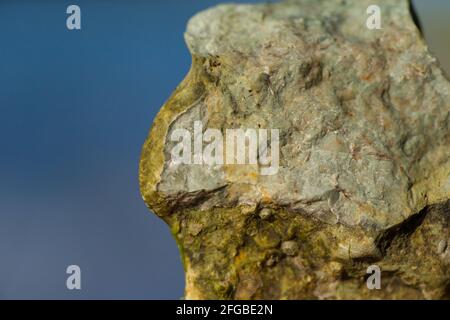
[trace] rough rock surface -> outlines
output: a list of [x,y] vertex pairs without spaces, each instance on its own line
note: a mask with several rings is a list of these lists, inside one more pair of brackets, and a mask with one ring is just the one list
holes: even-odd
[[[185,36],[193,61],[190,72],[158,114],[143,149],[140,167],[140,182],[143,198],[150,208],[168,223],[179,245],[186,273],[186,298],[289,299],[389,298],[447,298],[450,294],[450,84],[429,52],[410,15],[408,1],[380,0],[382,30],[371,30],[366,27],[368,0],[323,1],[313,0],[295,0],[272,4],[250,5],[221,5],[198,14],[189,22]],[[259,164],[235,165],[176,164],[171,159],[171,152],[176,144],[171,138],[174,130],[181,128],[192,130],[195,121],[201,121],[205,128],[216,128],[225,134],[227,128],[279,128],[279,168],[276,174],[262,176]],[[369,290],[366,285],[367,267],[374,264],[381,268],[382,290]]]

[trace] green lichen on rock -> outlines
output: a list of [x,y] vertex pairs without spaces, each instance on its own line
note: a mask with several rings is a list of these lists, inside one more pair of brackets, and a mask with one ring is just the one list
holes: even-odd
[[[193,58],[192,69],[158,114],[143,149],[140,165],[140,186],[144,200],[153,211],[168,223],[181,251],[186,274],[186,299],[257,299],[448,298],[450,278],[450,84],[427,49],[410,15],[408,1],[379,0],[383,30],[366,29],[368,0],[327,1],[309,0],[292,0],[273,4],[249,5],[223,5],[201,12],[189,22],[185,37]],[[171,161],[172,133],[179,128],[191,129],[196,121],[221,131],[234,128],[276,128],[280,130],[280,167],[275,175],[260,175],[259,165],[199,165],[175,164]],[[382,290],[369,290],[366,285],[367,266],[377,264],[382,272]]]

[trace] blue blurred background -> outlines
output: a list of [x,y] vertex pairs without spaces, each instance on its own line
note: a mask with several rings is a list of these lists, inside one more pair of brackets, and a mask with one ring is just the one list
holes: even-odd
[[[184,283],[182,266],[175,243],[164,223],[148,211],[140,196],[138,186],[138,162],[142,145],[157,111],[186,74],[190,65],[190,57],[183,40],[183,33],[188,19],[197,12],[223,1],[218,0],[110,1],[79,0],[72,2],[57,0],[26,1],[0,0],[0,299],[180,299],[183,294]],[[450,0],[420,0],[415,2],[431,49],[440,58],[442,65],[450,71]],[[66,8],[71,4],[80,5],[82,12],[82,31],[69,31],[66,27]],[[66,267],[72,264],[80,265],[82,272],[82,290],[69,291],[66,287]],[[246,0],[233,2],[259,2]]]

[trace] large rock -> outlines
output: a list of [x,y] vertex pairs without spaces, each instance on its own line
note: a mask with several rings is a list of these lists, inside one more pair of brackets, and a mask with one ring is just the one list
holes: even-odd
[[[382,30],[366,28],[367,10],[372,0],[323,1],[296,0],[273,4],[249,5],[222,5],[200,13],[189,22],[185,37],[193,58],[190,72],[158,114],[143,150],[140,168],[140,181],[143,198],[150,208],[168,223],[179,245],[186,272],[186,298],[440,298],[449,296],[450,270],[450,84],[429,52],[410,15],[408,1],[380,0]],[[249,140],[235,151],[249,154],[239,164],[233,163],[227,130],[239,128],[248,131]],[[382,290],[369,290],[366,285],[367,267],[374,264],[381,268]],[[257,144],[258,155],[252,154],[252,138],[259,137],[259,143],[266,141],[261,134],[267,133],[269,145]],[[180,151],[183,134],[185,139],[184,152]]]

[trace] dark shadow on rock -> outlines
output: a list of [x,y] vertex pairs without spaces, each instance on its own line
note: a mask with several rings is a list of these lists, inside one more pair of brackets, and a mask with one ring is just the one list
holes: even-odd
[[417,12],[413,5],[412,0],[410,0],[409,3],[409,9],[414,22],[417,27],[421,33],[422,35],[423,33],[423,31],[422,26],[420,22],[420,20],[417,14]]

